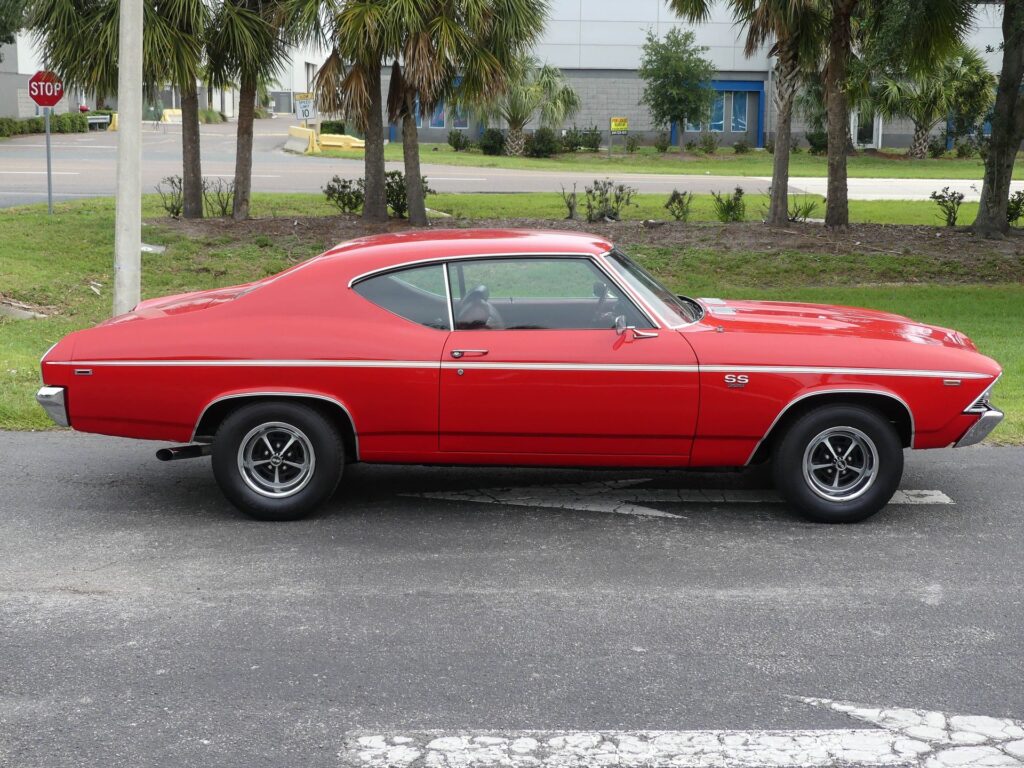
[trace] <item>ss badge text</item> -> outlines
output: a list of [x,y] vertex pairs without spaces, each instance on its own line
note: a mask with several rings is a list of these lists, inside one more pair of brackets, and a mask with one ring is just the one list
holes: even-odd
[[727,374],[724,376],[724,380],[728,388],[741,388],[746,386],[749,382],[749,376],[740,374]]

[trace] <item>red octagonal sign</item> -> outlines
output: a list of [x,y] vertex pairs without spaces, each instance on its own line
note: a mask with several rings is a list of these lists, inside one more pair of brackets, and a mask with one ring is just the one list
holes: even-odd
[[37,71],[29,80],[29,95],[36,104],[42,107],[53,107],[60,101],[64,94],[63,84],[54,72],[47,71]]

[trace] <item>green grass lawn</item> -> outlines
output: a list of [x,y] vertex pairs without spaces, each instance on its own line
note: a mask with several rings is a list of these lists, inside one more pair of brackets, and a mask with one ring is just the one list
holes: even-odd
[[[553,158],[530,158],[483,155],[479,150],[456,152],[448,144],[422,143],[420,160],[425,164],[556,171],[592,172],[599,175],[621,173],[744,176],[771,177],[773,158],[767,151],[757,150],[738,155],[729,148],[721,148],[713,155],[692,155],[682,158],[673,149],[663,155],[650,147],[643,147],[635,154],[625,154],[620,145],[610,158],[607,152],[583,152],[559,155]],[[979,157],[963,159],[949,157],[909,161],[901,150],[887,150],[883,153],[861,152],[848,158],[848,176],[867,178],[918,178],[981,180],[985,167]],[[794,177],[827,177],[826,157],[809,154],[806,150],[791,156],[790,175]],[[316,157],[329,158],[363,159],[362,150],[325,150]],[[385,147],[385,158],[391,161],[403,160],[401,142],[392,142]],[[1015,165],[1014,178],[1024,178],[1024,169],[1019,163]]]
[[[1024,321],[1024,266],[1018,261],[1001,267],[999,282],[990,282],[996,273],[981,259],[968,266],[955,260],[908,254],[753,253],[732,251],[729,246],[673,248],[632,243],[626,238],[621,244],[676,290],[692,295],[801,300],[866,306],[892,311],[968,333],[985,353],[997,358],[1007,371],[994,396],[1009,416],[992,438],[994,442],[1024,444],[1024,344],[1020,341]],[[70,331],[96,323],[110,314],[113,236],[113,202],[97,199],[57,204],[53,218],[46,215],[45,205],[0,210],[0,293],[14,299],[52,308],[53,316],[43,320],[0,320],[0,429],[45,429],[53,427],[32,397],[39,384],[38,359],[51,344]],[[145,216],[152,217],[142,231],[145,242],[166,245],[166,253],[143,255],[143,296],[148,297],[239,283],[274,273],[321,250],[325,244],[301,233],[270,236],[241,228],[212,226],[191,237],[161,222],[159,203],[149,196],[144,203]],[[254,215],[288,217],[332,214],[333,210],[316,195],[255,195]],[[506,196],[486,195],[482,201]]]

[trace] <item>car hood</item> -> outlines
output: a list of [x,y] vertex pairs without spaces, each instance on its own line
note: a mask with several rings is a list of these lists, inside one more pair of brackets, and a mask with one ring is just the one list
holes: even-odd
[[976,347],[970,339],[958,331],[918,322],[900,315],[862,308],[804,303],[761,301],[739,301],[715,299],[700,299],[707,313],[705,322],[736,332],[781,334],[788,333],[819,336],[823,335],[885,340],[901,340],[917,344],[945,346],[976,351]]

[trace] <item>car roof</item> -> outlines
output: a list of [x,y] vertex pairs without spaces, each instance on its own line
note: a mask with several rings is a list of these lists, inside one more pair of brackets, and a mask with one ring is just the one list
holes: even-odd
[[360,238],[342,243],[323,254],[322,259],[332,261],[358,261],[360,271],[373,271],[420,260],[451,257],[502,255],[559,255],[564,254],[597,255],[608,252],[613,245],[605,239],[588,233],[538,230],[492,229],[441,229],[433,230],[388,233]]

